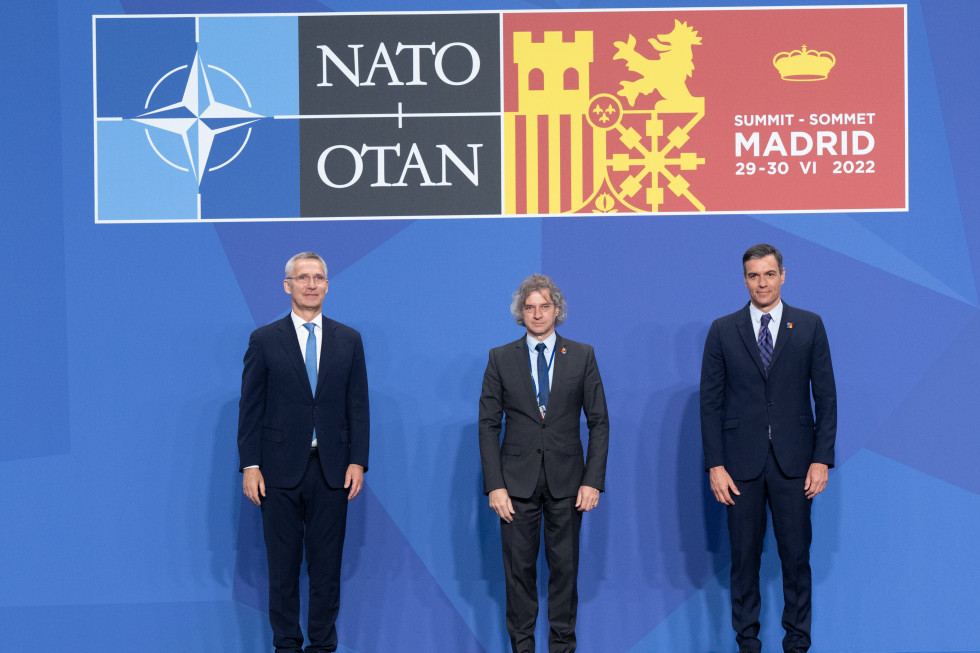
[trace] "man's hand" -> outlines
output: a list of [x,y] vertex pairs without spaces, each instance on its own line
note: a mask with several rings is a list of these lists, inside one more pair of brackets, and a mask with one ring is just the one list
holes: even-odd
[[364,479],[364,467],[358,464],[349,464],[346,472],[344,488],[349,488],[348,502],[358,495],[362,488]]
[[819,463],[812,463],[809,468],[806,478],[804,489],[806,494],[806,498],[811,499],[825,489],[828,483],[829,471],[828,465]]
[[597,506],[600,493],[598,489],[583,485],[579,489],[577,495],[577,500],[575,506],[579,511],[586,512],[591,510]]
[[489,505],[497,514],[501,519],[507,523],[512,523],[515,512],[512,502],[506,489],[501,488],[489,492]]
[[709,469],[709,479],[711,489],[717,501],[727,505],[734,505],[734,501],[732,494],[738,496],[740,493],[731,477],[727,472],[723,466],[717,466]]
[[261,505],[261,498],[265,498],[266,494],[264,479],[260,469],[256,467],[251,467],[243,470],[243,492],[250,501],[257,506]]

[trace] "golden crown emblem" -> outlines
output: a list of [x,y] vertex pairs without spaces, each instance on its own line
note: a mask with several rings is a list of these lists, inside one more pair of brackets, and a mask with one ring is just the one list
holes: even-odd
[[819,81],[827,78],[829,72],[836,62],[835,56],[830,52],[808,50],[805,44],[801,49],[788,52],[778,52],[773,59],[773,64],[783,80],[792,81]]

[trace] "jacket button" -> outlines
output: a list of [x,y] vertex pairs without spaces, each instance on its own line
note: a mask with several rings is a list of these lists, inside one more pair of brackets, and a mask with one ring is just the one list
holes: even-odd
[[541,449],[537,449],[536,452],[540,454],[541,452],[542,454],[542,450]]

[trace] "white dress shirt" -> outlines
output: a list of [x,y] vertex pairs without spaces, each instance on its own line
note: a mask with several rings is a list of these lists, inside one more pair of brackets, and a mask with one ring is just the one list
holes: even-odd
[[[776,343],[783,311],[783,305],[780,299],[777,305],[768,312],[771,317],[768,327],[772,338],[774,349]],[[754,305],[750,303],[750,311],[753,327],[753,332],[757,341],[760,328],[761,328],[761,320],[763,312]]]
[[[292,310],[290,315],[292,319],[305,364],[306,354],[306,346],[310,331],[303,325],[307,323]],[[313,330],[316,337],[316,360],[318,364],[321,357],[322,345],[322,314],[318,314],[311,322],[315,325]],[[311,446],[313,447],[317,446],[317,439],[313,438]],[[317,366],[317,371],[319,372],[318,365]]]

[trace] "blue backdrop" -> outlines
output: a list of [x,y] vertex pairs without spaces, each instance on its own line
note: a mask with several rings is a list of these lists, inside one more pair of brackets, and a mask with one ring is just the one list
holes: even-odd
[[[697,394],[702,343],[710,321],[747,301],[738,258],[751,243],[774,242],[786,256],[785,301],[823,314],[831,342],[839,388],[838,465],[814,507],[814,652],[980,651],[978,536],[980,532],[980,442],[975,421],[980,353],[977,107],[980,103],[980,62],[975,49],[980,2],[925,0],[908,3],[910,212],[800,215],[631,216],[233,224],[99,225],[93,223],[92,14],[639,7],[637,2],[363,1],[78,0],[28,3],[0,2],[0,60],[4,76],[0,268],[4,318],[0,324],[0,482],[0,649],[14,651],[267,651],[271,640],[265,609],[266,574],[258,511],[242,497],[235,442],[241,363],[249,332],[289,309],[281,284],[283,262],[294,252],[314,248],[328,260],[332,280],[324,312],[363,332],[371,386],[373,455],[365,493],[351,505],[339,636],[346,652],[436,651],[503,653],[506,649],[498,526],[482,495],[475,414],[487,349],[520,335],[508,312],[511,292],[534,270],[553,275],[570,300],[564,335],[594,344],[608,394],[612,429],[606,495],[583,523],[579,631],[582,651],[698,653],[733,650],[727,593],[729,557],[723,510],[710,497],[701,463]],[[781,589],[774,545],[768,540],[763,572],[765,646],[778,651]]]

